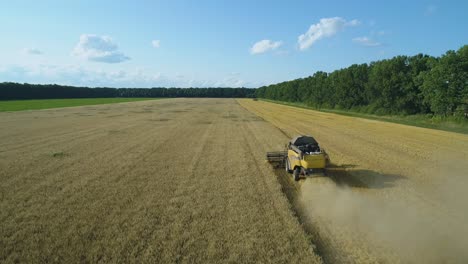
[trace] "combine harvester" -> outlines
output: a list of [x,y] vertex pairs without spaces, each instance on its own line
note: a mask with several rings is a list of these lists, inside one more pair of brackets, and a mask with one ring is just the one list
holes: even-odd
[[321,149],[317,141],[312,136],[297,136],[291,140],[288,144],[285,145],[285,151],[267,152],[266,158],[269,163],[279,163],[280,165],[285,167],[286,172],[293,174],[295,182],[299,180],[301,175],[308,176],[317,173],[321,173],[322,175],[326,175],[325,168],[329,162],[329,158],[324,149]]

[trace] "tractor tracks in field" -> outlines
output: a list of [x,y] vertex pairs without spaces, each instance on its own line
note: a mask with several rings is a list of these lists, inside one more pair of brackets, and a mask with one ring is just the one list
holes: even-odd
[[334,263],[327,253],[327,248],[332,247],[321,236],[317,228],[313,225],[308,216],[304,207],[300,204],[299,199],[300,188],[299,184],[294,182],[291,175],[284,171],[284,168],[277,166],[273,165],[273,170],[276,177],[281,186],[281,190],[288,200],[295,216],[303,228],[305,232],[308,236],[315,249],[315,253],[321,257],[324,263]]

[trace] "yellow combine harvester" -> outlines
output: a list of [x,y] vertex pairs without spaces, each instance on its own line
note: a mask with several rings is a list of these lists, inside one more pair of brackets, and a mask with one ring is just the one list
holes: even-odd
[[267,152],[267,160],[270,162],[278,162],[282,164],[287,172],[293,174],[294,180],[298,181],[301,174],[306,176],[318,172],[325,174],[325,169],[329,158],[325,151],[321,149],[317,141],[312,136],[297,136],[290,141],[285,147],[286,151],[271,152]]

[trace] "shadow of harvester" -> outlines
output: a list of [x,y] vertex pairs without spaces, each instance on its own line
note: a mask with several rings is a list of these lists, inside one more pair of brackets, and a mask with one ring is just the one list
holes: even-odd
[[363,169],[354,169],[358,165],[348,164],[339,165],[331,164],[327,169],[327,176],[333,180],[337,185],[341,186],[345,186],[361,188],[379,189],[386,188],[390,188],[395,186],[395,182],[399,180],[406,179],[406,177],[401,175],[391,174],[385,174],[371,170]]
[[[365,169],[355,169],[358,165],[348,164],[337,165],[332,163],[327,166],[326,175],[315,174],[309,177],[301,177],[301,180],[309,178],[322,177],[327,177],[334,181],[339,186],[345,186],[357,188],[365,188],[374,189],[391,188],[395,186],[395,182],[406,178],[405,176],[393,174],[385,174],[374,171]],[[283,177],[291,178],[291,184],[293,181],[289,173],[284,172],[284,168],[282,164],[272,164],[276,175],[281,182],[285,183]]]

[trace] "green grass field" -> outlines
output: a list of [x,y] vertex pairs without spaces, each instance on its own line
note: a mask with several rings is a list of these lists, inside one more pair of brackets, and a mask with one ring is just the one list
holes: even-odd
[[389,122],[420,127],[435,129],[465,134],[468,134],[468,121],[465,119],[452,117],[448,117],[419,115],[409,115],[405,116],[401,115],[378,115],[356,112],[343,110],[329,109],[319,109],[305,105],[306,104],[286,102],[264,99],[259,99],[269,102],[285,105],[325,112],[338,114],[342,115]]
[[12,111],[33,110],[54,108],[71,107],[76,106],[93,105],[106,104],[126,102],[141,101],[146,100],[154,100],[159,98],[80,98],[76,99],[51,99],[29,100],[0,101],[0,112],[5,111]]

